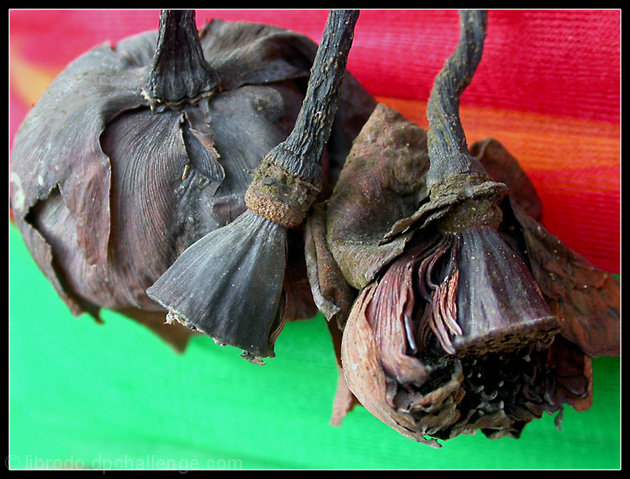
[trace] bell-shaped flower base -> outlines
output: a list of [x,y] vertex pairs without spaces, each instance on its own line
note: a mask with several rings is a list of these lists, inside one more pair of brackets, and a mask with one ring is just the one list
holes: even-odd
[[464,333],[454,339],[454,348],[460,352],[471,349],[478,351],[504,351],[518,349],[527,344],[539,341],[543,347],[552,339],[559,326],[558,320],[550,310],[524,261],[512,250],[495,229],[487,226],[468,230],[462,232],[458,256],[459,278],[457,293],[458,321]]
[[[435,333],[443,349],[449,354],[466,355],[482,355],[487,353],[511,351],[533,343],[543,348],[548,346],[559,328],[559,321],[549,308],[523,259],[509,246],[496,229],[489,226],[479,226],[448,234],[435,251],[429,268],[419,270],[426,275],[425,283],[432,292],[430,301],[423,316],[424,338],[428,327]],[[440,282],[432,283],[432,265],[436,263],[435,255],[450,256],[449,262],[445,267],[446,275]]]
[[171,316],[186,326],[211,336],[217,343],[231,345],[244,350],[244,357],[250,359],[274,356],[274,343],[284,323],[281,308],[281,298],[287,258],[287,246],[286,229],[250,211],[246,211],[230,224],[211,232],[187,248],[175,262],[147,291],[148,295],[168,310]]

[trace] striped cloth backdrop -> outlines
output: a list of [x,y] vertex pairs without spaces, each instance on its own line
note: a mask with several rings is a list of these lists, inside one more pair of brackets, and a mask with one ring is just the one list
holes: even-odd
[[[488,137],[495,137],[516,157],[530,176],[543,202],[543,222],[550,231],[597,266],[613,273],[620,272],[620,10],[498,10],[489,12],[487,37],[483,58],[472,83],[462,96],[461,116],[469,143]],[[357,25],[348,68],[378,100],[391,106],[423,127],[427,126],[425,108],[434,78],[458,42],[458,18],[456,10],[363,10]],[[56,75],[71,61],[86,50],[107,41],[113,44],[126,36],[158,27],[159,10],[12,10],[9,15],[10,39],[10,141],[29,109]],[[327,10],[201,10],[197,12],[198,26],[213,18],[268,23],[300,32],[319,42],[327,15]]]

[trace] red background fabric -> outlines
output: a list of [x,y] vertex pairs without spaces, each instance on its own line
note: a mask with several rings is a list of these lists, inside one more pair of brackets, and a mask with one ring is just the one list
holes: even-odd
[[[502,142],[528,172],[543,202],[543,222],[550,231],[597,266],[614,273],[620,272],[620,10],[500,10],[489,11],[487,36],[483,58],[471,85],[462,96],[461,116],[469,143],[492,136]],[[388,104],[426,128],[425,109],[434,78],[456,45],[458,38],[458,19],[456,10],[362,10],[355,31],[355,38],[348,62],[348,70],[380,101]],[[56,75],[72,60],[92,47],[107,41],[114,44],[126,36],[157,28],[160,10],[12,10],[9,17],[10,37],[10,142],[29,109]],[[197,10],[198,26],[213,18],[269,23],[302,33],[319,42],[327,15],[327,10]]]

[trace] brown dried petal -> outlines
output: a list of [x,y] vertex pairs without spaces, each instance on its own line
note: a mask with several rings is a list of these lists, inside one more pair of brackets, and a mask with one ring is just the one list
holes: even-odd
[[[73,315],[77,316],[85,312],[89,313],[97,322],[101,322],[99,315],[99,306],[74,294],[69,288],[63,273],[60,269],[51,245],[38,228],[36,223],[32,225],[26,222],[21,222],[16,219],[16,224],[20,225],[20,229],[24,240],[33,258]],[[32,214],[43,217],[43,221],[50,220],[51,224],[56,225],[60,236],[67,238],[71,250],[81,252],[76,244],[76,229],[73,221],[61,199],[58,188],[55,188],[51,193],[46,203],[40,202],[31,210]]]
[[338,375],[337,387],[333,402],[330,424],[336,426],[341,425],[342,421],[345,417],[354,407],[360,403],[350,390],[346,381],[343,369],[341,355],[341,347],[343,335],[341,330],[338,326],[336,322],[327,321],[327,326],[332,340]]
[[325,317],[329,323],[334,323],[335,327],[343,327],[357,293],[345,280],[337,264],[329,250],[326,241],[325,210],[323,204],[315,204],[311,209],[306,226],[304,238],[305,244],[305,255],[308,277],[315,304]]
[[342,331],[356,295],[356,291],[345,281],[327,246],[325,239],[325,210],[323,204],[314,204],[305,225],[304,241],[305,255],[308,277],[314,302],[325,318],[333,343],[338,374],[337,387],[333,402],[331,425],[340,425],[344,417],[359,402],[349,389],[343,371],[341,359],[341,351]]
[[540,224],[525,214],[513,201],[511,207],[522,229],[522,234],[527,244],[527,253],[533,274],[550,308],[562,321],[561,335],[577,345],[587,354],[592,357],[605,356],[618,356],[620,352],[620,291],[619,284],[612,275],[592,265],[589,261],[566,246]]
[[285,302],[284,307],[284,318],[288,321],[309,319],[314,317],[319,312],[314,302],[307,274],[305,259],[303,250],[304,246],[304,241],[302,232],[297,230],[289,230],[287,235],[288,251],[287,264],[283,283],[284,285]]
[[[274,26],[242,22],[228,22],[218,19],[214,19],[203,27],[200,33],[203,48],[207,62],[220,79],[221,89],[226,90],[233,90],[246,85],[269,85],[294,80],[304,79],[304,86],[310,74],[311,65],[317,51],[317,45],[306,36]],[[352,142],[376,105],[376,101],[350,73],[346,71],[338,103],[335,124],[329,140],[330,160],[330,178],[325,178],[334,186]],[[287,126],[288,132],[293,125],[292,120]],[[301,105],[301,101],[296,104],[297,108],[295,114]],[[292,105],[285,102],[285,108]]]
[[[105,263],[110,230],[110,211],[109,206],[110,172],[109,160],[102,150],[98,140],[110,120],[124,111],[141,105],[143,101],[136,86],[142,80],[137,70],[128,68],[124,60],[107,46],[101,46],[76,59],[53,82],[40,98],[21,126],[16,136],[12,153],[11,174],[11,206],[18,225],[38,202],[43,201],[56,189],[61,192],[64,202],[76,221],[76,243],[82,250],[88,264]],[[99,81],[85,83],[83,73],[90,69]],[[49,278],[56,275],[46,264],[40,264]],[[37,244],[28,244],[29,248],[38,248]]]
[[553,377],[553,381],[546,392],[552,398],[552,402],[556,405],[568,404],[578,411],[588,410],[592,406],[593,396],[593,374],[591,358],[582,352],[577,346],[559,335],[549,349],[546,367],[548,371]]
[[[343,367],[347,385],[364,407],[376,417],[406,437],[436,447],[440,447],[439,443],[434,439],[427,438],[422,427],[418,431],[418,426],[412,415],[405,411],[400,411],[393,407],[387,398],[388,382],[390,382],[382,367],[374,332],[370,326],[366,314],[366,308],[373,297],[375,290],[372,286],[363,290],[357,299],[345,327],[341,351]],[[452,394],[452,388],[448,388],[449,393],[444,397],[438,394],[431,397],[430,403],[444,403]],[[452,380],[456,383],[463,381],[460,369],[459,376],[454,376]],[[421,404],[426,407],[431,405]]]
[[531,217],[539,221],[542,215],[542,203],[531,181],[514,156],[497,140],[493,138],[489,138],[473,143],[470,147],[470,151],[482,164],[491,178],[508,186],[510,197]]
[[398,219],[406,217],[413,213],[426,194],[424,176],[428,167],[428,159],[426,151],[426,134],[421,128],[407,120],[394,110],[384,105],[379,104],[355,140],[333,194],[327,203],[326,239],[330,250],[346,279],[354,288],[359,289],[367,285],[382,267],[402,252],[409,237],[402,235],[386,245],[381,245],[384,236]]
[[165,323],[164,312],[154,312],[131,308],[118,311],[124,315],[135,320],[148,328],[156,334],[173,348],[176,352],[183,353],[188,345],[190,338],[198,334],[192,330],[181,325],[175,322]]
[[[77,216],[69,208],[63,190],[38,203],[25,220],[40,232],[52,249],[55,267],[60,277],[64,278],[64,287],[73,296],[84,298],[103,307],[114,309],[125,308],[140,308],[159,309],[145,297],[144,289],[150,284],[151,279],[171,262],[176,244],[164,242],[164,235],[172,229],[173,204],[177,202],[177,191],[173,192],[173,179],[181,180],[181,173],[188,161],[182,140],[178,116],[141,117],[141,113],[133,114],[133,121],[116,122],[108,131],[116,133],[119,127],[124,129],[134,126],[125,138],[131,142],[111,141],[106,134],[103,142],[112,159],[112,194],[111,207],[106,208],[112,217],[112,230],[105,259],[91,266],[78,243],[79,231]],[[152,148],[146,148],[147,143],[132,141],[139,129],[142,134],[150,134],[153,139]],[[162,157],[170,158],[169,162],[159,162]],[[121,194],[130,190],[137,194]]]
[[233,90],[248,84],[267,84],[297,78],[308,78],[311,65],[317,50],[317,45],[307,37],[275,26],[242,22],[229,22],[219,19],[214,19],[204,25],[200,32],[201,41],[206,60],[219,78],[222,90]]

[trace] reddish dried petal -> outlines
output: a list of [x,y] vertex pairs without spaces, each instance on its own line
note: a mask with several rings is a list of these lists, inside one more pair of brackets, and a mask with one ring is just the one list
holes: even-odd
[[369,324],[365,312],[368,304],[373,297],[375,291],[372,286],[363,290],[355,303],[344,330],[341,352],[343,366],[347,385],[361,403],[367,409],[376,417],[403,435],[420,442],[437,447],[441,447],[436,440],[427,438],[423,431],[416,431],[416,422],[410,414],[396,410],[390,404],[386,397],[388,379],[382,367],[373,331]]
[[421,385],[428,377],[428,370],[415,358],[407,354],[411,348],[405,318],[410,318],[413,314],[414,302],[413,279],[413,259],[404,256],[390,267],[380,280],[376,281],[366,288],[375,292],[365,302],[365,314],[374,334],[374,339],[383,368],[398,384],[410,384]]

